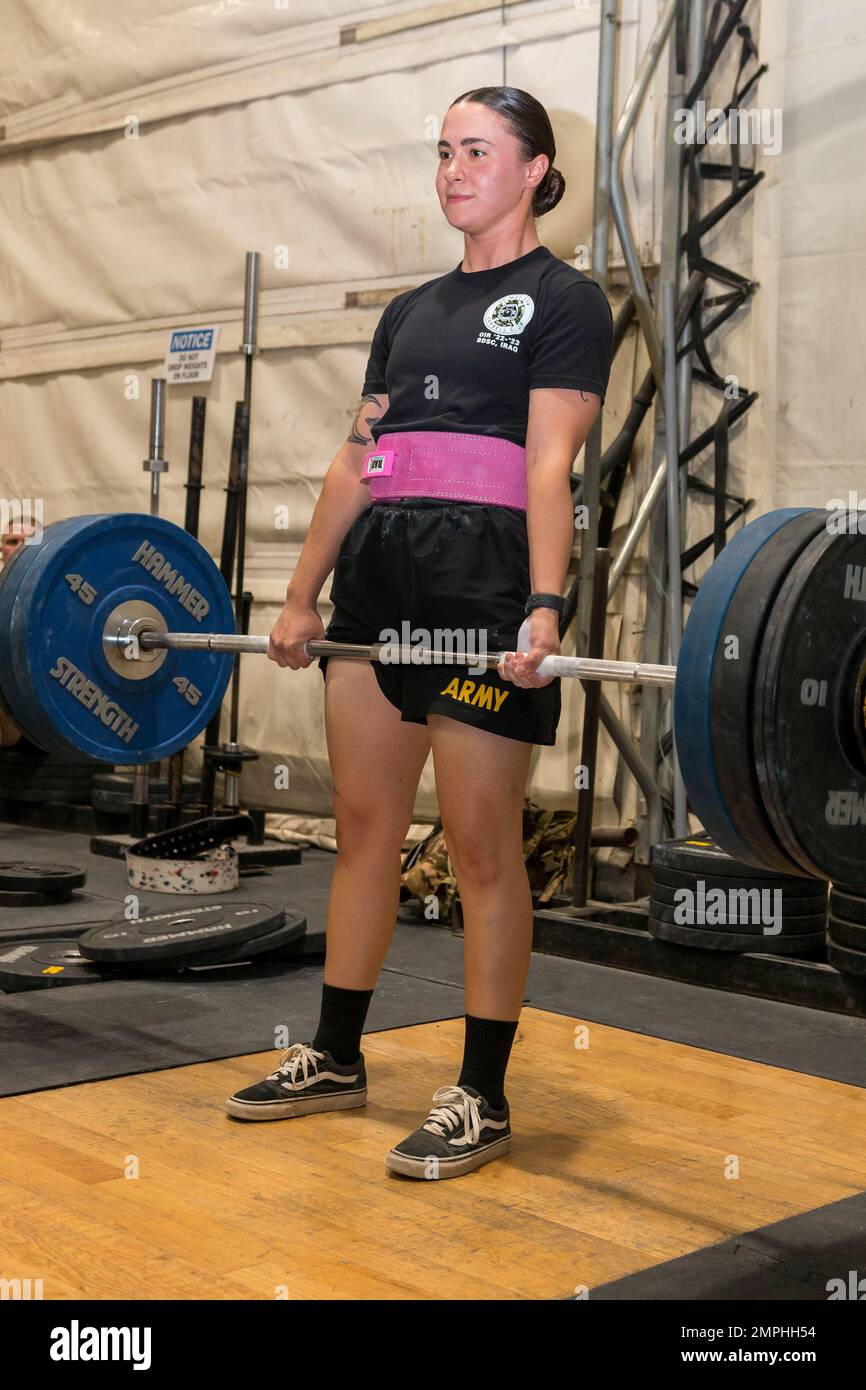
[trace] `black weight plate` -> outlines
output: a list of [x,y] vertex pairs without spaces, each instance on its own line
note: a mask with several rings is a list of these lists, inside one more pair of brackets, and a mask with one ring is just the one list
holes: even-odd
[[306,919],[302,914],[285,911],[285,920],[272,931],[245,942],[217,949],[203,956],[185,958],[176,964],[184,968],[240,963],[255,960],[282,960],[282,953],[300,949],[306,930]]
[[[794,875],[803,871],[782,848],[763,802],[755,766],[754,733],[754,686],[761,641],[773,601],[797,557],[826,524],[827,511],[817,510],[794,515],[786,524],[769,536],[746,568],[727,607],[713,666],[711,689],[711,736],[717,779],[722,798],[735,816],[737,832],[744,846],[753,852],[747,861]],[[737,640],[737,656],[731,656],[730,639]]]
[[[661,842],[653,846],[651,863],[653,872],[658,868],[679,870],[703,877],[709,874],[738,877],[744,880],[771,880],[781,882],[796,883],[799,892],[804,892],[801,879],[792,874],[746,864],[730,857],[707,836],[697,834],[690,837]],[[819,891],[825,891],[826,884],[822,882]]]
[[758,937],[752,934],[717,932],[665,922],[650,916],[649,929],[654,938],[668,942],[709,950],[780,955],[801,955],[824,944],[826,937],[825,931],[790,936]]
[[[94,790],[118,792],[125,794],[130,794],[134,785],[134,774],[126,774],[98,772],[93,779]],[[165,789],[167,783],[165,777],[149,776],[149,787]]]
[[290,947],[291,943],[301,940],[306,930],[306,920],[302,915],[288,912],[284,922],[262,935],[249,940],[228,945],[218,945],[204,952],[197,951],[167,961],[150,959],[143,963],[117,962],[111,967],[120,973],[132,975],[154,974],[161,972],[185,970],[197,967],[212,967],[243,963],[260,959],[272,960],[271,952],[278,953],[281,949]]
[[830,911],[833,916],[838,916],[853,922],[866,923],[866,900],[853,894],[843,892],[833,886],[830,896]]
[[[130,775],[96,773],[92,780],[92,791],[123,797],[127,800],[131,799],[135,779]],[[149,792],[155,794],[159,793],[166,795],[168,784],[167,778],[151,776],[148,780]],[[187,795],[198,791],[199,784],[197,779],[190,777],[183,777],[183,794]]]
[[[89,795],[93,805],[110,811],[114,811],[119,813],[128,812],[133,804],[132,797],[106,792],[90,791]],[[147,799],[150,805],[163,805],[167,799],[164,792],[158,791],[154,793],[149,793]],[[181,800],[185,806],[194,803],[197,798],[185,792]]]
[[82,786],[61,788],[43,789],[22,788],[18,786],[13,788],[0,785],[0,797],[5,801],[24,805],[51,804],[83,805],[89,803],[89,794],[87,788]]
[[286,944],[258,953],[258,958],[269,961],[301,964],[308,963],[324,958],[326,950],[326,931],[311,932]]
[[[105,792],[90,792],[90,798],[93,806],[120,814],[124,813],[128,814],[133,804],[131,797]],[[156,793],[148,794],[147,803],[153,806],[165,804],[166,796],[164,792],[157,791]],[[183,801],[187,803],[191,802],[192,798],[184,796]]]
[[82,954],[100,962],[158,969],[193,956],[199,964],[214,951],[231,946],[243,945],[274,930],[283,923],[285,915],[282,908],[260,903],[242,903],[235,905],[211,902],[206,904],[196,903],[166,911],[144,913],[136,921],[116,920],[84,933],[79,943]]
[[[706,915],[697,921],[690,918],[684,921],[682,908],[659,900],[653,896],[650,902],[650,911],[653,916],[661,920],[689,927],[697,927],[713,931],[730,931],[758,936],[764,936],[764,922],[731,918],[730,922],[706,920]],[[827,911],[795,915],[783,911],[781,930],[770,936],[770,940],[780,935],[795,935],[824,930],[827,924]]]
[[70,795],[89,795],[90,790],[87,780],[81,777],[71,778],[35,778],[23,777],[7,778],[0,776],[0,793],[12,799],[35,799],[40,795],[56,795],[63,793]]
[[93,764],[79,766],[62,764],[58,762],[49,762],[38,764],[31,762],[14,764],[0,761],[0,780],[5,781],[23,780],[34,783],[39,783],[45,781],[58,783],[63,782],[72,782],[79,778],[92,780]]
[[12,792],[6,789],[0,789],[0,797],[4,805],[17,808],[23,813],[26,808],[42,806],[71,807],[89,807],[89,799],[86,794],[69,791],[31,792],[21,793],[20,791]]
[[694,888],[698,881],[704,882],[708,890],[712,887],[727,889],[732,887],[747,888],[767,888],[780,889],[785,900],[796,897],[811,898],[816,904],[827,901],[827,881],[804,878],[784,880],[772,880],[677,871],[655,866],[652,871],[652,883],[672,889],[680,887]]
[[830,940],[827,949],[827,962],[841,972],[847,974],[866,975],[866,953],[836,945]]
[[81,770],[96,774],[105,766],[92,759],[72,755],[66,756],[49,752],[28,743],[28,751],[19,751],[20,743],[5,749],[0,749],[0,770],[8,767],[33,772],[50,771],[64,774]]
[[77,941],[71,938],[48,941],[6,943],[0,949],[0,990],[11,993],[40,989],[99,982],[107,978],[106,971],[80,955]]
[[[755,859],[754,851],[741,837],[738,827],[739,801],[749,793],[748,785],[737,789],[737,798],[730,804],[721,792],[713,734],[716,713],[713,703],[713,673],[724,642],[728,609],[748,570],[777,535],[806,510],[789,508],[766,513],[736,532],[704,576],[692,604],[680,649],[673,705],[675,742],[690,805],[705,831],[734,858],[750,863]],[[779,850],[774,839],[767,852],[774,853]]]
[[[708,895],[719,887],[722,892],[780,892],[784,910],[796,916],[804,912],[827,912],[827,884],[822,884],[824,892],[810,892],[801,895],[787,887],[788,879],[781,883],[772,883],[764,878],[741,884],[740,878],[695,878],[693,874],[681,874],[671,884],[672,873],[659,869],[664,875],[663,881],[653,873],[651,897],[663,902],[679,902],[676,894],[685,888],[690,892],[698,892],[698,884],[703,884],[703,892]],[[809,884],[808,878],[796,878],[795,883]]]
[[766,806],[777,834],[787,851],[812,875],[844,883],[857,883],[863,874],[866,809],[866,732],[863,699],[866,664],[866,536],[823,530],[796,560],[776,599],[761,646],[756,682],[755,743],[757,773]]
[[866,924],[849,921],[843,918],[831,916],[828,923],[829,937],[837,944],[851,949],[866,951]]
[[25,814],[27,808],[46,806],[89,809],[89,799],[86,794],[76,793],[69,791],[57,791],[45,793],[28,793],[22,796],[19,792],[14,795],[7,793],[0,793],[5,804],[20,808],[21,814]]
[[83,886],[86,880],[86,871],[75,866],[53,863],[38,864],[23,860],[13,861],[0,861],[0,889],[7,891],[18,890],[33,892],[54,892],[64,890],[71,890]]
[[[128,813],[133,803],[131,797],[97,791],[91,791],[91,800],[94,807],[99,807]],[[153,795],[148,795],[148,804],[161,804],[165,799],[164,794],[158,792]]]
[[52,893],[5,890],[0,890],[0,906],[11,907],[26,907],[45,906],[72,901],[72,890],[64,889]]

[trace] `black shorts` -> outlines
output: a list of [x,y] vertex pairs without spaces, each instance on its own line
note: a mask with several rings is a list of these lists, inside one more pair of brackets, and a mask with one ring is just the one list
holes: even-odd
[[[334,611],[325,633],[328,640],[368,644],[386,639],[385,633],[423,630],[435,647],[448,643],[447,632],[480,634],[465,640],[486,643],[487,652],[514,650],[530,587],[529,552],[525,512],[498,505],[425,498],[409,498],[372,504],[360,513],[343,540],[335,567],[331,593]],[[525,689],[501,678],[496,670],[473,673],[458,665],[398,665],[375,662],[373,666],[380,689],[406,722],[427,724],[427,714],[442,714],[521,742],[554,745],[561,707],[560,678],[539,689]],[[324,676],[329,657],[319,661]]]

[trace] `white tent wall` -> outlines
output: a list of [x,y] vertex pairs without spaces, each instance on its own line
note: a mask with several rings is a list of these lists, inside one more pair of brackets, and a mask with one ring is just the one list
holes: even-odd
[[761,105],[783,111],[782,153],[764,161],[767,176],[756,197],[753,273],[761,287],[754,300],[749,384],[763,393],[749,430],[749,484],[761,510],[774,506],[825,506],[836,497],[847,501],[849,489],[866,498],[863,458],[866,412],[863,390],[866,289],[862,228],[866,220],[866,9],[861,0],[829,0],[819,5],[763,0],[759,50],[770,68],[761,81]]
[[[252,629],[266,632],[274,621],[328,464],[346,435],[359,394],[372,332],[388,296],[457,265],[463,244],[443,218],[433,187],[437,125],[451,99],[469,87],[506,81],[537,93],[551,113],[568,190],[561,206],[538,223],[539,235],[555,254],[572,260],[589,244],[598,49],[598,4],[466,0],[369,6],[260,0],[232,5],[19,0],[4,7],[7,68],[0,75],[0,111],[5,127],[0,224],[0,409],[2,494],[43,496],[47,520],[91,510],[145,510],[149,379],[160,374],[169,327],[221,323],[218,363],[209,386],[201,539],[217,552],[234,402],[242,394],[241,311],[245,251],[262,256],[261,355],[255,363],[246,585],[255,593]],[[763,392],[778,375],[775,304],[788,302],[814,321],[808,282],[787,258],[773,279],[783,219],[794,206],[817,228],[820,214],[809,210],[794,133],[786,129],[786,147],[757,191],[754,211],[730,219],[704,249],[763,282],[750,310],[737,315],[720,342],[719,368],[746,373],[748,386]],[[243,775],[250,799],[275,808],[329,814],[331,801],[318,666],[292,674],[251,656],[242,677],[242,737],[263,754]],[[647,103],[627,160],[627,189],[642,257],[658,260],[663,71]],[[534,754],[529,793],[546,805],[572,805],[582,697],[576,682],[564,682],[559,743]],[[810,104],[821,107],[822,81],[786,45],[787,6],[763,0],[760,57],[775,64],[755,98],[765,105],[771,79],[784,91],[794,68]],[[191,388],[170,389],[161,512],[175,522],[182,519]],[[764,395],[734,446],[734,468],[748,464],[752,496],[788,447],[766,418],[774,397]],[[657,16],[656,0],[620,0],[619,110]],[[635,561],[609,624],[608,655],[634,655],[642,620],[642,562]],[[605,415],[605,442],[613,437],[647,364],[634,329],[618,356]],[[597,820],[629,819],[635,792],[626,778],[614,804],[616,759],[603,737]],[[788,332],[785,393],[791,395],[810,361],[807,334]],[[837,21],[840,40],[857,6],[824,7],[820,28],[825,48]],[[829,460],[845,456],[831,409],[818,441]],[[415,808],[420,818],[437,812],[429,761]],[[841,221],[848,191],[824,174],[827,195]],[[618,686],[610,696],[631,724],[634,693]],[[719,404],[696,393],[696,417],[705,424]],[[733,56],[710,96],[728,99]],[[289,768],[289,790],[274,791],[274,767]],[[635,460],[639,479],[647,473],[646,430]],[[627,522],[631,491],[623,499],[621,534]],[[319,611],[330,616],[326,583]]]
[[[97,3],[65,8],[14,6],[10,32],[22,61],[0,81],[8,151],[2,164],[5,328],[0,339],[3,491],[44,496],[46,519],[107,508],[145,510],[149,377],[158,374],[170,326],[220,321],[220,354],[209,397],[201,537],[217,550],[234,401],[242,392],[240,311],[245,251],[262,253],[261,354],[255,365],[247,581],[256,596],[252,628],[265,632],[275,619],[327,467],[347,432],[358,397],[373,328],[390,293],[442,273],[458,262],[463,244],[443,219],[433,186],[438,125],[450,99],[471,86],[503,81],[541,91],[554,121],[568,195],[538,227],[550,249],[571,260],[589,246],[599,7],[552,4],[490,5],[388,5],[366,10],[277,10],[273,5],[122,8]],[[274,808],[327,813],[331,800],[318,665],[294,674],[250,657],[242,681],[242,737],[264,754],[245,774],[245,791]],[[558,748],[536,752],[532,795],[570,805],[579,726],[579,692],[569,689]],[[170,389],[161,512],[181,520],[191,387]],[[631,187],[643,244],[652,245],[652,112],[639,134],[641,182]],[[623,92],[651,22],[636,3],[623,10]],[[437,812],[429,762],[415,807],[420,817]],[[632,387],[626,376],[611,394],[610,430]],[[289,767],[289,792],[274,789],[274,767]],[[274,525],[284,507],[289,529]],[[328,617],[327,584],[320,611]]]

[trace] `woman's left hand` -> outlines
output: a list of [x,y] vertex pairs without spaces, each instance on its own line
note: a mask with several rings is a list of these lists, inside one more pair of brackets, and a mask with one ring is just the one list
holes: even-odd
[[531,647],[529,651],[507,654],[497,667],[499,675],[522,688],[543,688],[555,680],[554,676],[538,676],[535,670],[546,656],[560,654],[559,618],[554,609],[533,609],[530,620],[530,637]]

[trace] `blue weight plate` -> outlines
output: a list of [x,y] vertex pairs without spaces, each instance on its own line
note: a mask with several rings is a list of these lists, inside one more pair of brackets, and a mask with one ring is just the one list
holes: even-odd
[[[74,517],[47,526],[39,543],[23,547],[0,579],[0,657],[4,690],[14,719],[33,741],[47,751],[66,756],[78,750],[43,716],[42,710],[22,688],[19,678],[21,671],[12,643],[13,615],[16,611],[16,602],[30,568],[46,544],[52,547],[76,534],[83,521],[97,519],[93,517]],[[18,602],[19,623],[28,624],[26,604],[28,600]]]
[[13,592],[4,607],[0,620],[8,618],[4,625],[10,652],[10,667],[13,672],[12,699],[19,712],[19,723],[26,728],[32,739],[47,751],[67,757],[77,751],[77,746],[67,739],[49,718],[27,684],[25,665],[21,659],[20,648],[15,645],[14,632],[24,633],[28,654],[33,635],[31,609],[32,599],[26,586],[28,577],[34,565],[42,565],[55,549],[77,535],[83,522],[99,520],[98,516],[69,518],[47,526],[39,544],[27,549],[27,560],[13,577],[15,581]]
[[169,651],[148,675],[137,665],[135,680],[112,667],[102,642],[107,620],[115,610],[144,604],[159,616],[169,630],[200,633],[231,632],[234,627],[231,600],[218,569],[204,548],[184,530],[164,520],[135,513],[78,518],[49,527],[15,587],[7,641],[15,678],[12,706],[20,705],[39,742],[46,733],[53,748],[79,751],[111,763],[145,764],[170,755],[194,739],[220,705],[231,674],[233,655],[208,651]]
[[[729,805],[720,787],[714,742],[712,686],[714,668],[720,644],[726,633],[725,619],[737,588],[755,558],[778,532],[809,509],[788,508],[770,512],[750,523],[733,537],[702,580],[688,619],[678,657],[674,702],[675,738],[678,758],[692,808],[708,835],[730,856],[748,865],[758,862],[754,848],[745,842],[737,828],[737,805]],[[793,875],[803,870],[793,862],[789,870]],[[742,788],[743,798],[751,793],[749,787]],[[770,867],[780,868],[778,858]]]
[[56,732],[25,699],[18,681],[18,666],[14,659],[11,639],[13,610],[16,598],[30,567],[48,536],[67,535],[74,531],[82,518],[75,518],[52,524],[44,529],[43,537],[37,544],[25,544],[5,567],[0,575],[0,677],[3,687],[3,693],[12,718],[34,743],[50,752],[69,754],[70,748],[66,742],[58,738]]
[[32,559],[36,545],[26,543],[5,565],[0,576],[0,677],[3,689],[3,702],[7,712],[31,739],[43,746],[33,721],[27,718],[28,711],[23,706],[15,677],[16,673],[12,657],[11,640],[11,617],[14,597]]

